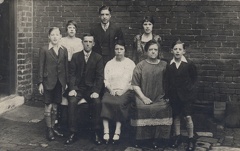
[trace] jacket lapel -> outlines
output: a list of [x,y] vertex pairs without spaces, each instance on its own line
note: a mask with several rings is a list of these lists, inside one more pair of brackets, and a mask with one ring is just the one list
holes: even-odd
[[49,51],[49,52],[53,59],[57,62],[58,61],[58,57],[54,51],[52,47]]

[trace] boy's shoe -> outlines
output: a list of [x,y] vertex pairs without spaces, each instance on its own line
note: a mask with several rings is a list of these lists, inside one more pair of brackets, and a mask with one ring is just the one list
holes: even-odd
[[175,136],[172,138],[171,145],[172,148],[177,148],[181,143],[181,135],[176,135],[178,136]]
[[194,151],[195,147],[195,142],[193,138],[189,138],[188,141],[188,145],[186,151]]
[[47,127],[47,131],[46,136],[49,141],[51,141],[55,140],[53,129],[49,127]]

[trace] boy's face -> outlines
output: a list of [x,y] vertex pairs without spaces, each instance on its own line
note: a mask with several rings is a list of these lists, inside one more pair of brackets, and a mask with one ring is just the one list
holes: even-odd
[[153,24],[150,22],[148,21],[143,23],[143,28],[145,33],[152,33],[153,28]]
[[106,24],[110,21],[111,15],[109,10],[102,10],[100,13],[99,17],[100,17],[102,23],[105,24]]
[[62,36],[59,29],[53,29],[48,37],[49,37],[50,42],[54,45],[57,45],[62,37]]
[[76,32],[76,27],[72,24],[70,24],[67,28],[67,32],[68,36],[73,37],[75,36]]
[[149,46],[147,53],[148,58],[155,59],[158,57],[158,52],[159,54],[158,49],[158,45],[156,44],[151,44],[153,45]]
[[86,52],[90,52],[95,44],[94,41],[94,40],[93,36],[85,36],[83,39],[82,44],[83,42],[84,49]]
[[183,48],[183,44],[176,44],[172,50],[171,52],[173,55],[175,59],[181,59],[181,58],[185,53],[185,49]]

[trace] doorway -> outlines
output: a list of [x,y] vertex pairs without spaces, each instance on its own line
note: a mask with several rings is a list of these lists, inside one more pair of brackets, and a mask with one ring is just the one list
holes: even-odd
[[4,0],[0,5],[0,97],[2,97],[10,95],[16,93],[16,62],[15,33],[15,24],[14,5],[14,1],[10,0]]

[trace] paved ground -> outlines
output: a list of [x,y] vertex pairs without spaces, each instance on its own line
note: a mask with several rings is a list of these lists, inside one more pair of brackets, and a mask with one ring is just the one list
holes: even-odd
[[[123,133],[121,137],[121,141],[119,145],[102,145],[98,146],[94,145],[91,141],[90,136],[88,131],[81,133],[81,137],[77,142],[72,145],[66,146],[64,143],[65,138],[57,138],[57,140],[52,142],[48,142],[45,138],[45,124],[43,118],[43,106],[41,105],[30,104],[28,103],[0,116],[0,151],[59,151],[123,151],[149,151],[153,150],[147,145],[142,148],[133,148],[131,144],[131,130],[126,128],[125,129],[125,133]],[[232,129],[223,129],[220,125],[216,125],[216,129],[208,132],[204,131],[204,133],[198,133],[197,140],[197,146],[196,150],[199,151],[209,150],[216,151],[240,151],[240,128]],[[163,151],[161,150],[170,151],[184,151],[186,145],[184,142],[180,147],[175,150],[167,147],[162,146],[155,150]],[[183,134],[185,133],[183,130]]]

